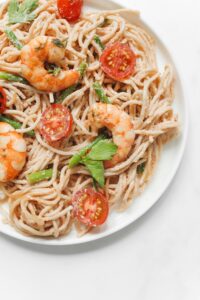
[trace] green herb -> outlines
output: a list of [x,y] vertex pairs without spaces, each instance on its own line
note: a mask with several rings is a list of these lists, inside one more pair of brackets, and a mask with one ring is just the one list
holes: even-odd
[[91,160],[87,157],[86,157],[82,159],[81,163],[83,163],[86,167],[90,173],[91,175],[100,186],[101,187],[103,187],[105,183],[104,172],[104,166],[102,161],[95,161]]
[[137,166],[137,174],[139,175],[143,173],[145,169],[146,163],[145,162],[141,163],[141,164]]
[[0,79],[6,80],[9,81],[19,82],[25,84],[29,83],[23,78],[19,76],[15,75],[5,72],[0,72]]
[[62,91],[60,95],[55,102],[58,103],[60,103],[65,100],[65,98],[69,96],[71,94],[77,90],[78,86],[78,84],[74,85]]
[[94,38],[94,40],[101,48],[103,51],[105,48],[105,47],[102,42],[99,36],[97,35],[95,35]]
[[86,62],[82,62],[79,67],[78,70],[81,76],[82,77],[83,77],[85,73],[88,66]]
[[61,40],[57,39],[53,39],[53,42],[56,46],[61,48],[65,48],[67,43],[67,41],[66,39],[63,43]]
[[[3,115],[0,115],[0,120],[1,122],[5,122],[12,126],[12,127],[16,129],[20,129],[22,126],[23,125],[19,122],[7,117]],[[34,130],[32,130],[28,132],[25,134],[31,137],[34,137],[35,135],[35,134]]]
[[19,50],[21,50],[23,46],[22,45],[17,38],[15,34],[11,29],[7,28],[5,31],[6,34],[8,38],[15,47]]
[[109,99],[106,95],[101,85],[97,82],[93,84],[93,87],[101,102],[105,103],[109,103],[107,104],[111,103]]
[[92,160],[102,161],[109,160],[113,157],[112,156],[116,153],[118,147],[110,140],[106,139],[105,140],[101,140],[96,144],[92,147],[91,151],[88,153],[87,157]]
[[48,72],[48,73],[53,75],[54,76],[58,76],[60,74],[61,70],[61,68],[57,66],[56,65],[53,69],[49,69]]
[[85,166],[88,170],[95,181],[102,187],[103,187],[105,183],[104,172],[104,168],[103,161],[111,159],[114,154],[115,154],[117,150],[117,146],[113,143],[112,144],[111,140],[104,139],[104,136],[99,136],[95,141],[83,149],[77,154],[72,157],[69,163],[69,167],[71,168],[79,164],[79,163],[85,165]]
[[90,144],[85,147],[72,157],[69,162],[69,168],[72,168],[79,164],[83,157],[87,154],[88,150],[92,149],[92,147],[93,147],[99,142],[103,139],[105,138],[103,137],[105,136],[101,135],[99,137]]
[[34,184],[41,181],[49,179],[51,179],[53,174],[53,169],[46,169],[48,170],[44,170],[40,171],[27,175],[27,179],[29,183],[30,184]]
[[32,12],[37,8],[39,0],[25,0],[22,2],[21,3],[16,0],[11,0],[8,9],[8,16],[9,24],[22,23],[26,23],[31,21],[35,18],[35,14]]

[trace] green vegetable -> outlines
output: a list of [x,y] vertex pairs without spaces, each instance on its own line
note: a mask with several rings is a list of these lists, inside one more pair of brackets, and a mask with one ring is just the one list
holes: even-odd
[[23,78],[19,76],[15,75],[5,72],[0,72],[0,79],[6,80],[9,81],[19,82],[25,84],[27,84],[27,81]]
[[69,163],[69,167],[71,168],[79,164],[79,163],[85,165],[85,166],[88,170],[95,181],[102,187],[103,187],[105,183],[104,172],[104,168],[103,161],[111,159],[114,154],[115,154],[117,150],[117,146],[109,140],[108,139],[104,139],[104,136],[99,136],[95,141],[86,147],[84,148],[77,154],[72,157]]
[[66,44],[67,40],[63,42],[61,40],[57,39],[53,39],[53,42],[57,47],[64,48],[66,47]]
[[40,171],[27,175],[27,179],[29,183],[30,184],[34,184],[41,181],[49,179],[51,179],[53,174],[53,169],[46,169],[48,170],[44,170]]
[[85,73],[88,66],[86,62],[82,62],[79,67],[78,70],[81,76],[82,77],[83,77]]
[[94,40],[101,48],[103,51],[105,48],[105,47],[101,41],[100,37],[97,35],[95,35],[94,38]]
[[105,140],[101,140],[93,146],[90,152],[88,153],[87,157],[92,160],[101,161],[110,160],[112,157],[116,152],[118,147],[110,140],[106,139]]
[[23,46],[22,45],[17,38],[15,34],[11,29],[7,28],[5,31],[6,34],[8,38],[12,43],[18,50],[21,50]]
[[[22,126],[23,125],[19,122],[14,120],[2,115],[0,115],[0,120],[1,122],[5,122],[9,124],[14,128],[16,129],[20,129]],[[32,130],[28,132],[25,134],[31,137],[34,137],[35,135],[35,134],[34,130]]]
[[53,75],[54,76],[58,76],[60,74],[61,70],[61,68],[57,66],[56,65],[53,69],[49,69],[48,72],[49,73]]
[[103,139],[104,139],[104,136],[102,135],[100,135],[97,139],[92,142],[92,143],[85,147],[72,157],[69,162],[69,168],[72,168],[79,164],[84,156],[85,156],[88,151],[88,150],[93,149],[91,148],[97,144],[97,143]]
[[92,176],[95,180],[100,186],[101,187],[103,187],[105,183],[104,172],[104,166],[102,161],[97,161],[91,160],[87,157],[84,157],[81,162],[83,163],[91,174]]
[[145,169],[146,163],[145,162],[141,163],[141,164],[137,166],[137,174],[139,175],[143,173]]
[[62,91],[60,95],[56,101],[56,103],[62,103],[60,102],[64,101],[64,99],[77,90],[78,86],[78,84],[77,84],[75,85],[74,85]]
[[11,0],[8,9],[8,16],[9,24],[22,23],[26,23],[31,21],[35,18],[35,14],[32,12],[37,8],[39,1],[40,0],[25,0],[22,2],[21,3],[16,0]]
[[105,103],[109,103],[107,104],[111,103],[109,99],[106,95],[101,85],[97,82],[93,84],[93,87],[101,102]]

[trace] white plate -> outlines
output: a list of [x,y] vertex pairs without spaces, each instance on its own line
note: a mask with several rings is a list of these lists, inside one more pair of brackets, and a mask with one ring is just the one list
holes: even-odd
[[[179,115],[181,123],[181,133],[179,137],[172,142],[166,145],[162,154],[154,175],[152,179],[141,196],[137,197],[133,202],[131,206],[127,211],[120,213],[112,212],[106,224],[99,229],[80,238],[75,235],[77,234],[73,231],[68,235],[59,239],[42,239],[23,236],[8,225],[4,224],[0,221],[0,231],[5,234],[20,240],[28,242],[46,245],[69,245],[85,243],[99,239],[110,235],[118,231],[127,226],[139,218],[145,213],[158,201],[173,179],[181,161],[186,143],[188,123],[187,107],[179,74],[171,56],[165,46],[157,36],[142,20],[137,17],[133,19],[133,15],[125,13],[125,17],[131,22],[137,23],[143,26],[153,36],[157,43],[157,51],[159,66],[161,69],[164,63],[169,63],[173,65],[175,71],[176,81],[176,97],[174,106],[175,110]],[[105,10],[123,8],[119,5],[109,0],[87,0],[85,10]]]

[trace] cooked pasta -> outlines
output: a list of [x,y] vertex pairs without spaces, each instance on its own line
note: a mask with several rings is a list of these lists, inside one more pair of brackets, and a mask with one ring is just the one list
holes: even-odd
[[[7,107],[4,114],[22,124],[21,128],[15,130],[23,135],[27,146],[27,157],[25,166],[16,179],[0,183],[1,190],[9,204],[9,223],[17,230],[24,234],[42,237],[58,237],[66,234],[72,229],[74,224],[80,234],[86,233],[91,227],[83,225],[73,218],[71,198],[82,189],[93,186],[93,179],[87,168],[81,164],[69,169],[69,162],[72,156],[89,144],[98,136],[99,130],[91,121],[91,108],[95,103],[99,103],[99,98],[92,85],[97,81],[103,89],[111,104],[130,116],[134,131],[134,141],[126,159],[109,168],[105,168],[105,184],[103,190],[109,202],[109,208],[123,211],[129,207],[137,195],[141,193],[152,176],[163,146],[168,141],[177,133],[178,125],[178,116],[173,112],[174,90],[174,77],[171,65],[165,65],[161,72],[158,68],[156,58],[156,46],[151,36],[140,26],[128,23],[121,15],[121,11],[92,12],[84,15],[74,24],[70,24],[67,20],[60,18],[57,9],[56,1],[41,0],[34,12],[35,17],[31,22],[10,24],[9,27],[23,46],[28,44],[37,37],[52,37],[66,42],[65,57],[69,70],[78,70],[81,63],[86,62],[88,66],[77,87],[72,93],[64,97],[62,104],[70,110],[73,118],[73,131],[68,139],[63,139],[55,143],[48,143],[43,137],[39,128],[43,112],[60,97],[60,92],[48,92],[37,89],[28,82],[19,82],[0,79],[0,85],[6,93],[7,99]],[[106,75],[101,66],[100,57],[103,51],[101,45],[95,41],[95,36],[100,37],[101,43],[106,46],[119,41],[130,46],[136,55],[136,61],[135,72],[127,79],[117,81]],[[6,1],[0,8],[0,72],[7,72],[17,76],[22,76],[21,51],[9,39],[5,32],[8,22],[8,8],[10,1]],[[51,178],[32,184],[28,181],[27,176],[35,172],[49,169],[53,169]],[[30,136],[25,133],[35,130],[35,136]]]

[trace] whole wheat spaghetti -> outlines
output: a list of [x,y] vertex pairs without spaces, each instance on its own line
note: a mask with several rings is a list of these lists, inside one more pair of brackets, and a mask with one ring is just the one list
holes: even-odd
[[[100,100],[93,88],[93,83],[99,81],[111,103],[127,113],[131,117],[134,128],[135,140],[127,159],[110,168],[105,170],[105,193],[111,208],[122,211],[128,208],[139,193],[141,193],[152,175],[164,144],[174,136],[177,131],[178,125],[177,116],[173,113],[174,89],[174,79],[172,67],[167,64],[161,72],[157,66],[154,40],[142,27],[130,24],[120,15],[120,11],[110,11],[86,14],[76,23],[72,25],[58,15],[56,1],[52,0],[48,1],[42,0],[35,11],[35,19],[28,23],[17,23],[9,26],[19,40],[21,44],[25,45],[38,36],[48,36],[67,41],[65,53],[69,69],[77,69],[83,61],[87,61],[88,67],[76,90],[66,97],[62,103],[71,111],[74,122],[73,131],[70,137],[52,146],[45,141],[38,130],[38,125],[45,109],[59,97],[59,93],[48,93],[37,90],[28,83],[12,82],[0,79],[0,86],[4,88],[7,96],[7,108],[4,114],[20,122],[23,126],[15,131],[23,133],[27,146],[27,160],[24,169],[16,179],[6,183],[0,183],[1,190],[6,200],[9,204],[9,223],[19,231],[27,235],[43,237],[51,236],[55,238],[67,234],[71,229],[74,222],[79,233],[83,233],[88,230],[87,226],[82,227],[78,222],[73,220],[71,200],[74,194],[78,191],[93,184],[93,179],[83,164],[71,169],[68,166],[70,158],[98,136],[98,131],[90,127],[90,107]],[[102,53],[102,47],[93,39],[97,34],[105,46],[118,41],[128,44],[137,56],[136,68],[133,76],[121,82],[110,79],[102,70],[99,58]],[[8,0],[0,8],[0,70],[21,76],[21,64],[20,51],[9,40],[5,32],[8,21]],[[52,178],[30,185],[27,179],[27,175],[37,171],[53,168]],[[35,130],[35,138],[25,135],[29,130]],[[137,172],[141,165],[145,166],[143,172]]]

